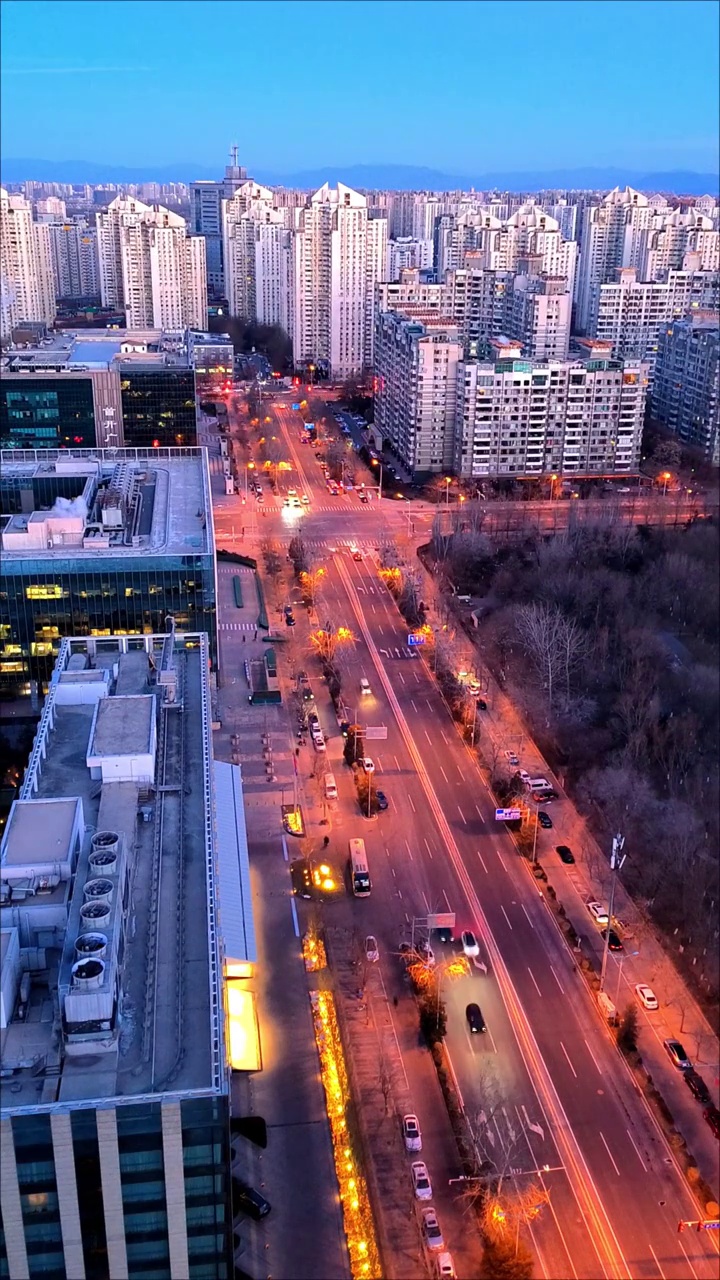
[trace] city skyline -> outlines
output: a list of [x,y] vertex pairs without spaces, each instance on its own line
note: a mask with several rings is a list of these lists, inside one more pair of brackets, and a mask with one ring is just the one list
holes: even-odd
[[[618,167],[654,174],[679,170],[717,173],[717,114],[713,91],[717,81],[718,16],[715,6],[703,2],[654,6],[650,23],[646,4],[613,2],[570,6],[553,3],[423,4],[409,27],[405,4],[214,4],[195,11],[191,6],[144,4],[142,28],[118,21],[123,5],[16,3],[3,4],[3,157],[45,156],[48,162],[101,160],[115,165],[158,166],[197,164],[221,166],[223,155],[207,152],[207,139],[237,138],[243,164],[263,180],[320,165],[415,165],[452,174]],[[205,65],[203,111],[189,111],[188,79],[177,68]],[[674,60],[678,24],[694,33],[695,58],[683,66]],[[667,119],[667,69],[673,65],[673,118]],[[362,46],[364,59],[354,66],[337,53]],[[478,49],[503,48],[503,58],[478,60]],[[147,129],[127,108],[141,97]],[[253,49],[252,70],[238,52]],[[522,76],[507,78],[511,66],[523,68]],[[433,48],[433,76],[424,60]],[[593,112],[603,127],[587,127]]]

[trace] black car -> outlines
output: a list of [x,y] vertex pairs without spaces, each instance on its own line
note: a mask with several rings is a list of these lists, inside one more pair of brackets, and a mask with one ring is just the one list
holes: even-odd
[[481,1033],[486,1031],[486,1025],[479,1005],[475,1003],[467,1004],[466,1011],[466,1019],[471,1033]]
[[711,1096],[705,1082],[699,1074],[692,1069],[685,1069],[682,1074],[682,1078],[694,1097],[702,1104],[708,1106],[711,1102]]
[[716,1107],[711,1105],[703,1111],[703,1115],[711,1130],[715,1137],[720,1140],[720,1110]]
[[287,627],[293,627],[296,625],[296,621],[292,613],[286,613],[285,618],[285,622]]
[[384,792],[378,790],[375,792],[378,805],[378,809],[382,812],[387,810],[389,806],[389,802]]
[[545,811],[538,811],[538,822],[541,828],[546,829],[552,829],[553,825],[552,819],[550,817]]
[[601,934],[602,938],[608,937],[608,946],[610,951],[619,952],[623,950],[623,945],[621,940],[614,930],[602,929]]
[[441,927],[437,929],[437,935],[440,942],[444,944],[452,943],[454,940],[452,929],[448,927]]
[[232,1181],[234,1206],[258,1221],[268,1215],[271,1209],[271,1204],[256,1190],[233,1177]]
[[476,698],[476,704],[477,708],[481,711],[487,711],[488,708],[487,703],[484,699],[480,698]]
[[565,845],[556,846],[556,851],[561,861],[567,865],[571,865],[575,863],[575,858],[570,848]]

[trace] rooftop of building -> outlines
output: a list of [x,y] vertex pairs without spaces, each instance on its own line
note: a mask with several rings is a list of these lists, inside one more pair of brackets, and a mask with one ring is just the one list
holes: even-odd
[[[4,1112],[71,1107],[110,1098],[134,1100],[190,1091],[219,1092],[227,1088],[227,1056],[221,980],[223,963],[256,960],[246,852],[239,768],[227,765],[216,783],[209,716],[207,638],[169,635],[64,640],[18,801],[14,804],[0,849],[3,1005],[8,1024],[0,1029],[0,1101]],[[92,767],[89,757],[100,708],[110,717],[115,703],[149,707],[158,733],[150,775],[140,755],[127,755],[119,770],[111,757]],[[139,743],[147,722],[145,711],[134,727]],[[111,750],[123,725],[115,721],[108,744]],[[63,682],[70,672],[88,681]],[[218,796],[217,825],[213,816],[216,788]],[[99,671],[101,685],[88,679]]]
[[[80,560],[116,556],[214,555],[214,540],[211,494],[207,460],[204,449],[124,449],[111,450],[3,450],[0,498],[0,544],[6,565],[14,559],[31,556],[51,560],[70,555]],[[17,510],[18,491],[22,499],[21,510]]]
[[156,368],[165,366],[183,368],[189,368],[187,332],[155,329],[135,330],[115,329],[94,329],[49,331],[35,344],[11,347],[4,353],[3,371],[10,374],[45,370],[51,372],[58,370],[76,373],[97,370],[106,370],[116,366],[123,369],[140,365]]

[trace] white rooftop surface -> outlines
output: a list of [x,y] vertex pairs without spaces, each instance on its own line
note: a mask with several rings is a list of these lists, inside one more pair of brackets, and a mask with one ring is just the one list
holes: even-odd
[[64,861],[69,855],[73,826],[77,805],[76,798],[46,799],[42,805],[17,803],[13,807],[4,840],[3,866],[32,865],[42,861]]
[[213,766],[215,787],[218,870],[219,875],[220,929],[223,937],[226,961],[257,961],[257,951],[253,920],[246,827],[240,771],[239,767],[225,762],[215,761]]
[[[3,549],[4,559],[43,558],[101,559],[111,557],[145,557],[150,552],[167,555],[194,554],[214,555],[214,539],[210,484],[205,451],[199,448],[187,448],[167,457],[162,450],[139,450],[129,449],[85,451],[78,459],[78,497],[82,494],[87,482],[87,458],[101,460],[101,477],[108,480],[117,463],[127,463],[149,477],[147,483],[154,486],[152,521],[149,537],[143,537],[139,546],[111,544],[109,548],[74,546],[68,547]],[[12,479],[31,480],[34,475],[46,479],[53,475],[57,450],[35,450],[31,461],[26,450],[4,450],[3,455],[3,476],[7,484]],[[68,451],[62,451],[60,475],[67,477],[74,456]],[[24,528],[28,515],[22,515],[12,528]],[[50,512],[33,513],[39,519],[47,518]]]
[[151,748],[151,731],[155,705],[155,699],[150,695],[140,696],[116,696],[101,700],[98,704],[95,727],[89,749],[90,756],[132,756],[149,752]]

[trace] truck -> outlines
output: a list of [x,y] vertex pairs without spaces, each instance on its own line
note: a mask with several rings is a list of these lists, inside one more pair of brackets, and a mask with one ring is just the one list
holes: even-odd
[[603,992],[598,992],[597,997],[598,1005],[603,1016],[609,1025],[615,1027],[619,1026],[619,1018],[617,1010],[611,999]]

